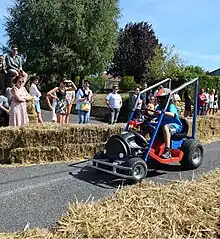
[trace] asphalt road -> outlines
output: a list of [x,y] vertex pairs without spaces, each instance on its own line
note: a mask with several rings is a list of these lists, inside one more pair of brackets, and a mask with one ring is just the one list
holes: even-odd
[[[86,201],[88,198],[96,200],[112,194],[123,181],[105,173],[97,173],[92,169],[86,167],[86,163],[76,164],[70,164],[65,163],[61,164],[45,165],[38,166],[11,168],[0,168],[0,232],[9,232],[23,229],[29,223],[30,228],[37,227],[51,228],[54,224],[66,210],[68,203],[78,201]],[[206,152],[204,162],[200,168],[194,171],[180,172],[180,168],[176,166],[165,168],[155,172],[150,172],[149,177],[145,180],[151,180],[159,182],[170,182],[173,180],[182,180],[195,178],[203,172],[207,172],[220,166],[220,142],[216,142],[205,146]]]
[[[42,110],[42,117],[44,122],[52,122],[52,111],[50,111]],[[70,114],[70,123],[78,123],[78,115]],[[90,123],[96,124],[99,123],[99,124],[102,123],[104,122],[102,122],[97,119],[93,117],[90,117]]]

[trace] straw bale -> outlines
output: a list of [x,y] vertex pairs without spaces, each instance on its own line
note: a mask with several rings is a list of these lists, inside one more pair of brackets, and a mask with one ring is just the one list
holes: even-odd
[[29,119],[29,122],[32,123],[37,123],[38,121],[37,114],[35,110],[34,101],[34,99],[33,96],[31,100],[27,102],[27,111]]
[[109,127],[103,124],[101,125],[95,125],[91,124],[85,125],[75,125],[77,124],[63,125],[63,126],[55,124],[46,124],[38,126],[36,125],[31,125],[22,130],[21,144],[24,146],[30,146],[34,147],[39,146],[46,146],[51,145],[59,147],[64,146],[67,144],[82,144],[89,143],[87,144],[96,143],[101,143],[106,142],[110,135],[118,133],[122,131],[122,126]]
[[101,151],[104,147],[104,142],[103,144],[99,143],[95,144],[88,144],[84,143],[86,144],[68,144],[63,147],[65,148],[60,148],[60,150],[67,160],[74,160],[78,158],[78,159],[84,157],[89,157],[93,156],[96,152]]
[[43,229],[31,229],[33,230],[28,230],[23,232],[17,233],[7,233],[9,234],[4,233],[0,233],[0,239],[54,239],[53,234],[48,231],[49,230]]
[[98,202],[92,202],[88,204],[78,203],[71,204],[66,216],[61,218],[54,230],[54,234],[61,238],[149,238],[216,238],[220,233],[220,229],[218,225],[220,216],[220,209],[219,205],[220,195],[220,170],[216,170],[215,172],[197,181],[180,182],[168,185],[160,185],[153,183],[144,183],[130,187],[125,188],[111,198]]
[[1,149],[0,147],[0,164],[5,164],[10,163],[8,159],[9,157],[10,149]]
[[9,152],[9,157],[8,161],[11,163],[31,163],[50,162],[59,161],[62,157],[60,150],[56,147],[26,147],[24,148],[18,148],[14,149]]
[[168,185],[163,185],[150,182],[141,183],[130,187],[125,187],[117,191],[111,196],[101,201],[95,202],[88,199],[89,203],[78,203],[71,204],[67,212],[50,232],[43,229],[36,229],[10,234],[0,234],[0,238],[9,239],[29,239],[40,238],[50,239],[97,238],[106,238],[110,239],[121,238],[132,238],[136,239],[145,238],[154,239],[159,238],[168,239],[199,238],[217,238],[220,233],[220,169],[218,169],[206,175],[197,180],[176,182]]
[[[124,124],[119,124],[111,126],[104,124],[94,124],[80,125],[76,124],[62,125],[50,123],[40,124],[35,123],[25,127],[10,127],[0,128],[0,163],[8,162],[8,156],[10,151],[19,148],[24,148],[33,147],[31,148],[57,147],[63,156],[59,160],[69,160],[93,155],[94,152],[100,150],[109,138],[111,135],[120,133],[126,125]],[[220,136],[220,117],[199,117],[197,121],[197,137],[202,141],[206,141],[210,139],[218,139]],[[191,132],[191,128],[192,120],[189,120],[190,127],[189,128],[189,135]],[[14,155],[14,151],[12,151],[12,155]],[[18,161],[23,162],[23,159]],[[91,154],[87,155],[89,151]],[[66,149],[66,152],[63,150]],[[37,150],[36,154],[38,154]]]
[[17,127],[1,127],[0,130],[0,148],[3,149],[7,149],[12,147],[13,146],[15,147],[20,145],[19,140],[21,135],[20,134],[20,129]]

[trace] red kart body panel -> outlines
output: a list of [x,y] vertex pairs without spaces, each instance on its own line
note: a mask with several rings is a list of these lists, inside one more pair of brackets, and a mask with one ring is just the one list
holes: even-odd
[[158,161],[163,164],[167,164],[181,161],[183,157],[184,153],[181,150],[177,149],[171,149],[171,153],[172,157],[169,159],[164,159],[160,157],[163,153],[165,149],[165,143],[162,142],[156,139],[151,149],[150,150],[149,156],[154,159]]

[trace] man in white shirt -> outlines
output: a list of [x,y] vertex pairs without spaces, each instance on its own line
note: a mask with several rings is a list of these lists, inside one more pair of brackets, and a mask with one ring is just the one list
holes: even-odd
[[117,93],[119,89],[118,86],[113,86],[113,91],[107,95],[105,102],[109,108],[109,124],[113,124],[116,123],[119,115],[122,104],[122,99],[120,95],[120,94]]
[[39,82],[39,78],[40,77],[36,76],[31,79],[31,81],[32,83],[29,91],[30,95],[34,97],[34,103],[35,109],[37,113],[38,117],[38,121],[41,123],[43,123],[42,117],[41,114],[40,101],[41,93],[38,89],[37,86]]

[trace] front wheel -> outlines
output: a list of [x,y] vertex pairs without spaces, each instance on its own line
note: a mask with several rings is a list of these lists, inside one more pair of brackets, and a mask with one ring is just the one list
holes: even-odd
[[144,179],[145,177],[146,179],[147,174],[147,170],[148,170],[146,162],[142,159],[137,157],[138,158],[133,158],[129,159],[128,163],[131,168],[131,176],[132,176],[134,181],[138,182]]
[[184,155],[182,161],[181,159],[180,163],[183,169],[187,169],[190,170],[198,168],[202,163],[204,155],[204,149],[202,145],[198,140],[194,139],[188,139],[184,141],[182,147],[181,146],[181,151],[183,151]]

